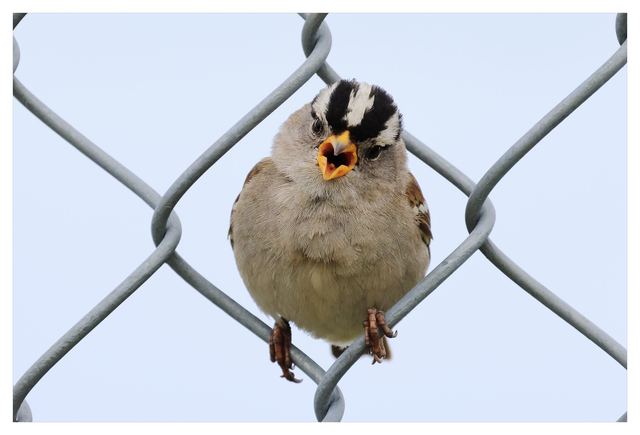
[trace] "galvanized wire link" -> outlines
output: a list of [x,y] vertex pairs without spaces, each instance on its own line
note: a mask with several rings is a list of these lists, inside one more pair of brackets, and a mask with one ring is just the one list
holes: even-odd
[[19,63],[20,57],[20,52],[18,44],[14,36],[13,38],[13,72],[15,73],[16,70]]
[[[180,221],[173,210],[187,190],[233,146],[295,92],[315,74],[328,84],[341,78],[326,62],[331,46],[331,34],[324,20],[326,14],[299,14],[305,21],[301,36],[302,47],[307,59],[294,73],[207,149],[193,164],[189,166],[162,196],[59,117],[33,95],[14,77],[14,96],[29,110],[53,130],[141,198],[155,210],[151,222],[152,238],[157,247],[140,266],[43,354],[18,381],[14,388],[14,421],[32,421],[31,411],[25,398],[37,382],[72,348],[124,301],[165,263],[204,296],[264,341],[268,341],[271,328],[211,283],[190,265],[175,251],[181,236]],[[465,214],[469,236],[386,314],[387,322],[392,328],[452,274],[478,249],[499,269],[526,291],[599,346],[626,368],[626,349],[603,331],[531,277],[497,248],[489,238],[496,219],[495,209],[488,198],[489,194],[506,173],[552,130],[626,64],[626,14],[617,14],[616,33],[621,47],[610,59],[521,138],[490,168],[477,184],[407,131],[402,136],[408,150],[454,185],[469,197]],[[366,349],[362,335],[346,350],[326,372],[294,345],[291,350],[292,359],[299,368],[318,384],[314,399],[314,410],[319,421],[340,421],[344,412],[345,400],[336,384]],[[20,59],[19,47],[14,37],[14,74]],[[14,28],[21,21],[25,14],[14,14]],[[627,421],[625,412],[618,421]]]
[[615,22],[616,30],[616,35],[620,45],[622,45],[627,39],[627,13],[619,13],[616,17],[616,24]]
[[[305,56],[309,57],[318,42],[318,35],[317,30],[321,27],[323,33],[330,34],[327,24],[323,21],[327,14],[301,14],[300,15],[305,21],[302,34],[301,42]],[[327,84],[340,80],[340,76],[332,69],[326,61],[318,70],[316,74]]]
[[[627,63],[627,47],[625,41],[612,57],[568,96],[555,107],[536,124],[504,154],[499,159],[480,180],[468,200],[465,217],[467,226],[470,231],[475,227],[480,208],[486,201],[490,192],[508,171],[551,131],[592,95]],[[529,293],[595,343],[626,368],[627,353],[625,348],[594,324],[534,279],[514,263],[489,240],[482,248],[484,255],[505,274]]]
[[[14,418],[15,420],[23,400],[36,383],[68,352],[163,265],[178,245],[181,234],[181,225],[176,214],[172,213],[168,227],[167,235],[152,254],[129,276],[43,354],[27,371],[14,386]],[[58,116],[26,89],[18,79],[14,77],[14,96],[29,110],[58,134],[134,192],[152,207],[159,201],[160,195],[130,171],[99,148]]]
[[15,28],[26,15],[26,13],[14,13],[13,16],[13,27],[15,30]]

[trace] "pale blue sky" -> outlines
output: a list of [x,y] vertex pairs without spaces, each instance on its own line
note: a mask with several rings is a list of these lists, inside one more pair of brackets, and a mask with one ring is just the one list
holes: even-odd
[[[296,14],[168,14],[102,15],[29,14],[14,32],[22,54],[16,77],[51,109],[162,194],[200,154],[294,71],[305,59],[299,40],[303,22]],[[616,421],[627,409],[627,373],[617,362],[509,280],[478,252],[397,326],[393,361],[372,367],[368,358],[358,361],[339,383],[347,403],[343,421]],[[615,14],[330,14],[326,19],[334,40],[328,62],[341,76],[383,86],[397,100],[407,130],[476,181],[522,135],[612,55],[619,46],[614,30]],[[314,421],[312,379],[296,369],[303,382],[297,386],[279,378],[279,368],[269,361],[267,345],[210,303],[165,265],[58,364],[27,395],[35,421]],[[515,166],[490,195],[498,215],[491,239],[521,267],[626,347],[627,343],[627,134],[627,72],[624,68]],[[72,147],[13,100],[14,215],[13,372],[14,383],[40,355],[153,252],[150,228],[151,208]],[[273,323],[254,304],[241,282],[226,235],[231,206],[250,168],[270,151],[271,139],[288,115],[313,98],[325,84],[315,76],[208,171],[175,207],[184,229],[178,252],[205,277],[268,324]],[[468,235],[464,222],[465,196],[429,167],[411,156],[410,165],[431,208],[434,236],[432,270]],[[293,342],[326,369],[334,362],[327,345],[294,328]]]

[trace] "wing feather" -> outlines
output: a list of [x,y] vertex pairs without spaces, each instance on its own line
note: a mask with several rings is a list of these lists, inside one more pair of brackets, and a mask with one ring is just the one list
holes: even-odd
[[410,173],[410,180],[406,188],[406,192],[410,207],[414,211],[416,223],[419,227],[422,239],[428,247],[433,237],[431,230],[431,223],[429,210],[426,202],[417,181],[414,176]]
[[[266,167],[272,164],[271,158],[264,158],[253,167],[247,176],[243,185],[243,189],[249,182],[249,181]],[[233,227],[231,221],[230,223],[228,234],[228,238],[230,242],[233,249],[234,244],[233,239]],[[242,190],[235,200],[232,208],[231,215],[232,216],[237,203],[242,194]]]

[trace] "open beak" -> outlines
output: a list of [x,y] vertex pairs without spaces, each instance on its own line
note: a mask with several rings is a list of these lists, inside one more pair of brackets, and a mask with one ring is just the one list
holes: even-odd
[[325,142],[320,145],[318,155],[318,162],[323,175],[323,180],[330,180],[344,175],[354,167],[357,161],[357,152],[356,147],[350,139],[349,131],[346,131],[339,135],[331,135]]

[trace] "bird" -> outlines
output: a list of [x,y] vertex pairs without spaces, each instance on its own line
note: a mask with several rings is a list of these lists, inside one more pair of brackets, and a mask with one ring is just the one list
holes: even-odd
[[248,291],[258,307],[275,321],[269,340],[270,360],[279,364],[285,380],[300,382],[294,375],[290,353],[291,341],[291,323],[312,336],[329,342],[334,349],[344,349],[364,333],[366,345],[374,363],[380,363],[386,356],[385,337],[392,338],[397,334],[386,325],[385,313],[424,277],[430,263],[431,223],[429,209],[417,181],[408,169],[406,148],[402,138],[403,124],[402,116],[392,97],[382,87],[345,79],[330,84],[284,122],[273,139],[270,156],[262,159],[251,169],[232,208],[228,235],[239,272]]

